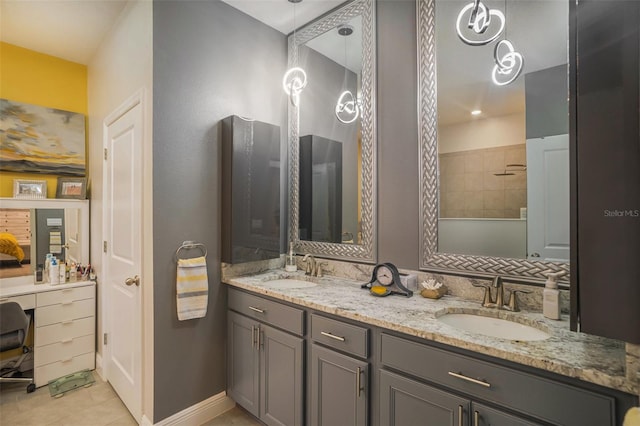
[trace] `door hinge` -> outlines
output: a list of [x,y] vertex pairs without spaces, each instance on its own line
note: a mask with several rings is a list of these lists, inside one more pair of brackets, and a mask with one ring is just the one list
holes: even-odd
[[107,253],[107,241],[103,241],[103,252],[106,253]]
[[107,160],[108,156],[108,149],[106,148],[104,148],[104,160]]
[[106,333],[104,333],[103,336],[103,344],[106,345],[107,345],[108,341],[108,336],[107,338],[108,334]]

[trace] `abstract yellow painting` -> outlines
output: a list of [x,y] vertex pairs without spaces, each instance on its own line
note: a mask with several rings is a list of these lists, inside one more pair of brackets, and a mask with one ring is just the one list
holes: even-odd
[[85,118],[83,114],[17,102],[12,100],[0,99],[0,171],[39,173],[73,176],[84,176],[86,172],[85,145]]

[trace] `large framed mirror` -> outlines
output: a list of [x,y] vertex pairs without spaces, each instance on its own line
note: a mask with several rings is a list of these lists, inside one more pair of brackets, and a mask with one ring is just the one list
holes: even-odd
[[376,190],[376,162],[375,27],[375,2],[371,0],[355,0],[348,2],[291,34],[288,40],[288,57],[289,69],[299,67],[305,70],[307,83],[297,99],[289,103],[288,111],[289,159],[289,238],[299,253],[310,253],[321,257],[370,262],[376,262]]
[[420,269],[455,272],[474,275],[500,275],[514,280],[536,282],[543,280],[547,271],[565,271],[562,282],[569,282],[569,173],[568,2],[539,0],[417,0],[420,179]]

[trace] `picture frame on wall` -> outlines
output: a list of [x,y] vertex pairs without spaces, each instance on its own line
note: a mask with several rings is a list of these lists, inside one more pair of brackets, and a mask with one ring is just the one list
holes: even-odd
[[14,179],[13,192],[13,198],[24,199],[47,199],[47,184],[46,180],[32,180]]
[[65,199],[86,199],[87,191],[87,178],[85,177],[76,178],[72,177],[58,177],[57,183],[56,198]]

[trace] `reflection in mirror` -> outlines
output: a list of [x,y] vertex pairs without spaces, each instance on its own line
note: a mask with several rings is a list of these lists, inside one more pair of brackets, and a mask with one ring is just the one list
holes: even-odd
[[[0,231],[0,278],[8,278],[32,275],[36,266],[44,264],[44,260],[47,253],[53,253],[57,258],[75,262],[82,262],[80,243],[80,209],[55,209],[1,208],[0,213],[2,220],[2,227]],[[89,260],[85,258],[84,263]]]
[[[419,65],[419,128],[421,169],[421,268],[497,275],[523,280],[542,280],[547,269],[568,271],[569,247],[568,56],[568,3],[559,1],[509,0],[475,2],[471,0],[425,0],[417,2]],[[483,31],[483,18],[491,16],[491,24]],[[425,66],[435,61],[436,69]],[[474,5],[479,5],[478,13],[473,13]]]
[[301,95],[300,124],[300,206],[299,236],[301,240],[336,243],[360,243],[359,233],[360,211],[360,160],[358,155],[361,145],[361,122],[356,99],[360,98],[358,88],[362,73],[362,17],[358,16],[310,40],[299,48],[298,58],[300,66],[307,71],[308,81],[307,86]]
[[307,72],[307,83],[299,98],[298,105],[289,104],[290,202],[290,235],[298,251],[328,257],[375,262],[374,208],[375,106],[374,4],[372,0],[357,0],[348,2],[316,21],[299,29],[289,37],[289,66],[299,66]]
[[[461,39],[455,29],[458,15],[470,1],[436,0],[437,120],[439,167],[439,194],[438,251],[446,253],[561,261],[569,260],[569,209],[568,64],[568,2],[531,0],[481,1],[492,12],[504,14],[505,28],[494,41],[486,45],[471,45]],[[503,85],[495,84],[492,74],[497,62],[495,55],[502,55],[495,46],[508,35],[508,39],[525,60],[522,72],[518,75],[515,69],[509,79],[513,82]],[[462,24],[459,32],[475,33]],[[499,30],[499,26],[486,30],[494,36]],[[534,23],[544,22],[544,30]]]
[[52,252],[57,258],[86,265],[89,261],[89,200],[65,200],[55,199],[31,200],[4,198],[1,201],[0,216],[2,223],[0,230],[0,276],[3,285],[13,285],[32,284],[34,280],[33,272],[38,265],[43,265],[46,254]]

